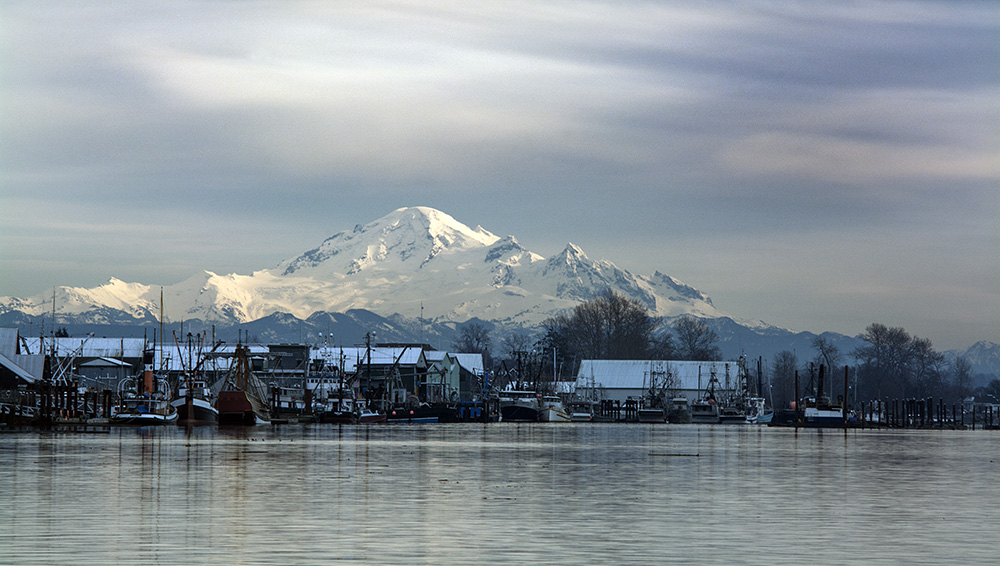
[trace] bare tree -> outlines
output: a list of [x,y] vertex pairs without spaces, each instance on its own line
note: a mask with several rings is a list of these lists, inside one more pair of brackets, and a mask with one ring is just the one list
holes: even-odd
[[533,341],[530,335],[525,332],[514,332],[504,337],[502,341],[502,355],[509,360],[515,358],[518,353],[526,351],[530,348]]
[[672,346],[671,340],[655,336],[660,320],[650,315],[646,307],[637,301],[608,290],[595,298],[579,305],[570,313],[551,318],[545,324],[547,331],[545,341],[562,344],[566,354],[579,359],[645,359],[654,354],[665,354]]
[[775,409],[788,407],[790,402],[796,400],[798,395],[795,391],[795,374],[798,369],[798,361],[796,356],[793,352],[785,350],[777,353],[774,357],[771,370],[772,376],[772,402]]
[[930,341],[909,335],[903,328],[895,327],[891,328],[879,323],[872,323],[860,337],[869,344],[856,350],[854,355],[860,363],[859,374],[862,380],[861,385],[870,398],[880,399],[884,396],[897,397],[921,397],[941,393],[944,370],[944,357],[934,350]]
[[958,356],[952,362],[949,371],[955,397],[962,398],[968,396],[971,390],[972,380],[972,364],[963,356]]
[[701,361],[713,361],[721,359],[721,353],[717,346],[718,336],[703,320],[688,315],[680,318],[674,323],[673,329],[677,339],[677,352],[680,360]]
[[842,365],[842,355],[839,350],[832,342],[821,336],[817,336],[812,340],[812,345],[818,352],[816,359],[816,363],[825,365],[828,371],[832,371]]
[[483,355],[484,363],[486,367],[490,367],[490,352],[491,342],[489,330],[485,325],[477,321],[473,321],[465,324],[460,327],[460,332],[453,346],[457,352],[464,353],[479,353]]

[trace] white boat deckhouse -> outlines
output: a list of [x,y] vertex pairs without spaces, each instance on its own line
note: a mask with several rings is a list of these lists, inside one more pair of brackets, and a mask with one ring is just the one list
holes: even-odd
[[652,388],[664,389],[668,397],[683,397],[693,401],[703,398],[707,389],[713,387],[717,394],[734,391],[738,386],[739,361],[682,361],[660,360],[583,360],[576,377],[574,393],[582,398],[599,399],[624,402],[629,399],[640,399]]

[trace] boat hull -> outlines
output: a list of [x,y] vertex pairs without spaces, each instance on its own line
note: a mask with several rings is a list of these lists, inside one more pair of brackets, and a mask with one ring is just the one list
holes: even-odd
[[358,422],[358,419],[356,414],[352,412],[342,411],[325,411],[318,416],[318,422],[328,424],[354,424]]
[[667,417],[665,412],[661,409],[640,409],[637,416],[640,423],[651,423],[655,424],[667,422]]
[[113,416],[109,419],[110,423],[116,425],[151,426],[174,424],[178,418],[177,412],[172,412],[167,414],[149,413],[120,413]]
[[374,412],[368,411],[363,411],[358,417],[357,422],[361,424],[371,424],[385,422],[387,421],[387,415],[383,413]]
[[411,408],[400,407],[392,410],[386,417],[389,422],[426,423],[453,422],[456,420],[455,409],[445,406],[419,406]]
[[505,422],[539,422],[539,412],[537,408],[520,405],[509,405],[500,407],[501,420]]
[[546,407],[540,411],[539,418],[541,422],[571,422],[571,416],[564,409],[557,407]]
[[199,398],[195,398],[191,400],[190,413],[186,398],[179,398],[171,402],[171,405],[175,410],[178,416],[177,420],[177,424],[182,425],[217,424],[219,419],[219,411],[207,401]]
[[244,425],[269,424],[269,419],[254,407],[243,391],[221,391],[216,402],[216,408],[218,412],[218,424],[223,425]]

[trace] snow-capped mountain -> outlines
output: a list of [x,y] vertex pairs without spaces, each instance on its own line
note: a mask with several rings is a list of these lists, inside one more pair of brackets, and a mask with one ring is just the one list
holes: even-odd
[[[578,247],[569,243],[562,252],[547,258],[524,248],[513,236],[499,237],[480,227],[470,228],[441,211],[425,207],[400,208],[375,221],[329,237],[317,247],[276,266],[247,275],[201,272],[177,284],[163,287],[163,301],[168,319],[191,318],[228,323],[244,323],[282,312],[304,319],[316,312],[345,312],[352,309],[365,309],[384,316],[398,314],[412,318],[459,322],[473,318],[508,324],[532,326],[609,288],[644,303],[656,315],[675,316],[688,313],[714,318],[728,315],[716,309],[707,295],[659,271],[650,276],[636,275],[605,260],[592,260]],[[159,317],[160,287],[111,279],[107,284],[91,289],[64,287],[57,290],[55,301],[57,313],[94,323],[130,316],[136,319]],[[36,315],[48,313],[52,304],[52,297],[41,295],[28,299],[0,298],[0,313],[15,311]]]
[[986,341],[978,341],[963,352],[953,350],[944,353],[950,357],[962,356],[971,364],[973,374],[996,376],[1000,376],[1000,344]]

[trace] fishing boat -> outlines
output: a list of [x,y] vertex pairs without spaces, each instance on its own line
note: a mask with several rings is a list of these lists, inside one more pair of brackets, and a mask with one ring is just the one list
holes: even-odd
[[211,391],[205,382],[199,379],[190,381],[178,390],[178,396],[170,402],[178,415],[177,425],[185,425],[218,424],[219,412],[213,405]]
[[151,349],[144,352],[144,370],[141,378],[129,377],[120,381],[117,390],[119,403],[116,411],[110,416],[109,423],[119,425],[162,425],[175,423],[179,415],[170,405],[168,396],[169,386],[165,379],[154,375]]
[[732,406],[728,406],[720,408],[718,418],[718,422],[721,424],[748,424],[748,416],[746,412],[742,407]]
[[500,411],[500,420],[504,422],[535,422],[539,421],[539,410],[538,395],[535,391],[521,390],[505,390],[500,393],[499,399]]
[[570,402],[567,407],[570,417],[570,422],[593,422],[595,411],[594,406],[594,402],[589,400],[576,400]]
[[818,400],[814,397],[808,397],[803,399],[802,422],[803,426],[841,426],[845,423],[843,408],[830,404],[829,399],[823,398]]
[[667,415],[662,407],[656,407],[654,408],[640,408],[637,412],[637,418],[639,423],[650,423],[654,424],[659,423],[667,423]]
[[205,334],[194,336],[188,332],[186,345],[183,349],[175,332],[174,340],[178,357],[183,373],[179,379],[177,395],[170,403],[178,415],[177,425],[188,425],[218,424],[218,410],[213,406],[214,396],[204,377],[205,364],[215,353],[223,342],[217,342],[208,353],[204,353]]
[[773,411],[767,411],[766,399],[762,397],[752,397],[748,399],[747,422],[751,424],[766,424],[770,422],[773,417]]
[[226,425],[245,425],[270,424],[270,418],[265,387],[253,372],[249,361],[249,349],[242,345],[237,345],[234,352],[234,362],[230,373],[226,378],[222,389],[218,395],[215,406],[219,414],[219,424]]
[[323,409],[318,414],[317,419],[320,423],[343,424],[354,424],[358,422],[359,412],[356,407],[354,397],[347,395],[341,394],[336,397],[330,397],[322,402]]
[[433,405],[426,403],[419,403],[419,404],[399,406],[392,408],[386,416],[386,420],[391,423],[431,423],[448,422],[453,420],[454,410],[442,405]]
[[713,398],[701,399],[690,404],[691,423],[700,424],[716,424],[720,422],[719,417],[719,407]]
[[692,422],[692,415],[689,400],[684,397],[677,397],[669,399],[669,407],[667,413],[667,422],[674,424],[687,424]]
[[570,422],[571,418],[570,414],[566,409],[562,401],[558,396],[552,395],[546,395],[541,398],[539,402],[539,420],[542,422]]

